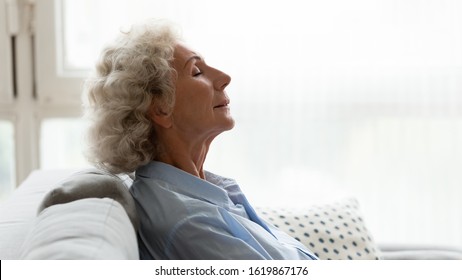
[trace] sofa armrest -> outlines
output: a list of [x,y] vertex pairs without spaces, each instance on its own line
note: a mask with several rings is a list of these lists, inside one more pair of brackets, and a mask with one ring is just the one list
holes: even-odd
[[23,245],[21,251],[21,259],[138,259],[139,257],[136,234],[128,216],[122,205],[113,199],[105,198],[86,198],[67,203],[54,205],[45,209],[36,217]]
[[54,187],[51,191],[47,193],[39,206],[38,210],[39,214],[44,209],[53,205],[67,203],[81,199],[90,198],[109,198],[118,202],[123,206],[135,229],[138,230],[139,226],[139,219],[136,210],[135,203],[124,181],[119,177],[99,169],[91,168],[73,174],[69,177],[59,183],[57,187]]

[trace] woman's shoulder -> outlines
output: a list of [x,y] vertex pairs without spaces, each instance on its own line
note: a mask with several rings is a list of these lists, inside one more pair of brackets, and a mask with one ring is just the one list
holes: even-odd
[[155,181],[144,182],[140,180],[135,180],[130,190],[133,197],[137,203],[138,211],[142,215],[151,216],[149,218],[170,223],[175,223],[186,217],[193,215],[208,215],[211,213],[217,213],[217,208],[223,205],[217,205],[213,200],[208,197],[199,196],[185,192],[178,191],[176,187],[161,181]]

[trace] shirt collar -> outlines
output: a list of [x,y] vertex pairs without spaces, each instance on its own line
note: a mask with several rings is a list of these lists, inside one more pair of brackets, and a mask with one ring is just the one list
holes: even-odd
[[228,210],[230,201],[227,193],[224,188],[224,187],[235,184],[234,180],[222,177],[214,174],[210,172],[206,172],[206,180],[201,179],[171,165],[156,161],[152,161],[136,170],[136,177],[141,179],[145,178],[163,181],[167,183],[164,187],[176,192],[190,197],[209,202],[224,208]]

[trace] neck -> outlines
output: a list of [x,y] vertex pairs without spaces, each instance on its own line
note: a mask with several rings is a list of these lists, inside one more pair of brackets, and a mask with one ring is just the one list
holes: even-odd
[[190,140],[186,141],[179,137],[171,137],[167,134],[158,134],[164,136],[159,140],[163,148],[163,152],[157,159],[157,160],[171,165],[200,178],[205,179],[205,174],[203,168],[210,144],[214,137],[211,138],[193,141]]

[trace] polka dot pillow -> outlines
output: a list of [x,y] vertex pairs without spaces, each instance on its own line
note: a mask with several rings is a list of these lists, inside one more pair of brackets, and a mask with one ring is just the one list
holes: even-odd
[[350,199],[329,205],[315,206],[304,210],[296,209],[273,208],[269,207],[256,209],[262,218],[290,235],[301,242],[317,256],[321,259],[330,260],[355,260],[353,259],[369,260],[380,259],[380,253],[365,225],[362,217],[359,211],[359,206],[356,199]]

